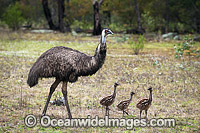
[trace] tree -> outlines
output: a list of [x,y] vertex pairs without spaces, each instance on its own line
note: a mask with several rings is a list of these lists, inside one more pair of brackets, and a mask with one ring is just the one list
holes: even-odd
[[166,4],[165,2],[166,6],[166,11],[165,15],[166,13],[166,19],[165,17],[166,21],[165,19],[166,23],[165,28],[165,33],[167,33],[169,29],[169,0],[165,0]]
[[39,25],[42,21],[43,19],[44,21],[44,15],[41,13],[43,13],[43,9],[41,5],[41,1],[39,0],[21,0],[17,3],[19,3],[19,9],[21,10],[22,14],[22,15],[25,19],[25,23],[23,23],[24,26],[28,28],[29,26],[29,29],[32,25],[33,24],[38,24],[39,22]]
[[65,9],[64,4],[64,0],[57,0],[58,4],[58,14],[59,26],[58,27],[59,31],[64,32],[64,22],[63,24],[64,12]]
[[9,6],[3,15],[3,19],[8,26],[14,30],[18,30],[23,22],[24,20],[23,15],[22,17],[22,13],[19,8],[19,3],[17,2],[14,4],[9,5]]
[[100,15],[99,11],[100,7],[104,0],[100,0],[99,2],[96,0],[94,0],[93,3],[94,17],[94,22],[93,35],[100,35],[101,33],[101,22]]
[[0,4],[1,2],[0,7],[0,19],[1,19],[3,14],[5,13],[7,8],[8,8],[10,4],[15,4],[15,2],[14,1],[4,0],[0,0]]
[[70,1],[71,0],[67,0],[67,10],[66,14],[68,14],[66,16],[68,20],[66,22],[66,31],[69,32],[71,31],[70,24],[70,18],[71,20],[70,16],[71,17],[70,4],[69,5]]
[[[47,19],[49,26],[50,29],[55,30],[59,30],[61,32],[65,32],[66,30],[69,31],[69,25],[65,26],[63,21],[65,16],[64,14],[65,10],[64,0],[57,0],[58,10],[58,26],[56,26],[53,22],[52,16],[48,5],[48,0],[42,0],[42,3],[46,19]],[[69,0],[67,1],[69,4]]]
[[137,0],[134,0],[135,4],[135,8],[137,16],[138,30],[139,33],[143,34],[144,32],[143,28],[142,27],[141,21],[140,14],[138,6]]
[[48,5],[48,0],[42,0],[42,3],[45,16],[48,22],[49,28],[52,30],[56,30],[57,28],[54,24],[52,18]]

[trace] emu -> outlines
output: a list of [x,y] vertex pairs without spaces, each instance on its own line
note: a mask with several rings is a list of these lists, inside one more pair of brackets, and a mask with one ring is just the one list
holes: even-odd
[[150,91],[149,98],[150,99],[143,99],[138,102],[136,106],[139,110],[140,108],[140,118],[141,120],[141,115],[143,110],[145,110],[145,117],[147,121],[147,112],[151,105],[152,101],[152,87],[149,87],[148,90]]
[[132,92],[130,94],[130,99],[126,100],[120,102],[117,106],[119,110],[123,111],[123,116],[124,118],[124,114],[125,112],[128,116],[128,112],[125,111],[128,107],[131,101],[133,96],[133,95],[136,93]]
[[112,95],[108,96],[103,98],[100,102],[101,105],[106,106],[106,114],[104,115],[108,115],[109,118],[109,108],[108,107],[114,103],[116,95],[116,89],[119,84],[117,83],[115,83],[114,86],[114,91]]
[[55,77],[55,82],[51,85],[49,94],[43,111],[42,116],[46,115],[47,108],[52,95],[55,90],[61,81],[62,83],[62,91],[65,101],[65,105],[67,109],[68,113],[68,117],[71,119],[72,117],[70,109],[68,102],[67,93],[67,86],[68,82],[73,83],[77,81],[79,76],[86,76],[95,74],[102,66],[104,63],[106,56],[106,36],[113,33],[111,30],[106,28],[102,30],[102,32],[100,42],[96,49],[94,56],[90,56],[73,49],[67,47],[61,46],[54,47],[48,50],[41,55],[33,65],[30,70],[28,75],[28,79],[27,82],[30,87],[32,87],[38,84],[38,79],[41,78],[46,78]]

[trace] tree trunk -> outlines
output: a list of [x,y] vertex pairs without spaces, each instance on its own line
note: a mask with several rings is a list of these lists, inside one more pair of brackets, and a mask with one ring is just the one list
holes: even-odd
[[140,14],[138,6],[137,0],[134,0],[135,4],[135,8],[137,16],[138,30],[139,33],[142,34],[144,33],[144,31],[142,27],[141,21]]
[[60,0],[56,1],[58,2],[58,17],[59,27],[58,25],[59,31],[64,32],[65,31],[64,26],[63,20],[64,16],[64,11],[65,9],[64,4],[64,0]]
[[67,0],[67,11],[66,9],[67,13],[66,16],[68,20],[66,22],[65,27],[66,25],[66,30],[67,32],[71,32],[70,24],[71,14],[69,2],[71,0]]
[[93,4],[94,14],[94,22],[93,35],[100,35],[101,33],[101,23],[99,11],[100,6],[103,1],[104,0],[102,0],[99,2],[96,1],[98,0],[94,0]]
[[49,28],[52,30],[56,30],[57,28],[54,24],[52,20],[52,18],[48,5],[48,0],[42,0],[43,9],[45,14],[45,16],[48,22]]
[[[61,32],[70,31],[69,28],[70,30],[69,26],[70,28],[69,23],[66,27],[64,24],[63,20],[65,16],[64,13],[65,9],[64,0],[57,0],[58,10],[58,26],[55,26],[54,22],[53,24],[52,16],[50,10],[48,6],[48,0],[42,0],[43,9],[44,9],[45,16],[48,22],[49,28],[53,30],[59,30]],[[69,5],[69,0],[67,0],[67,1]]]
[[165,29],[165,33],[168,33],[169,27],[169,0],[164,1],[167,3],[165,3],[166,5],[166,19],[165,22],[166,20]]

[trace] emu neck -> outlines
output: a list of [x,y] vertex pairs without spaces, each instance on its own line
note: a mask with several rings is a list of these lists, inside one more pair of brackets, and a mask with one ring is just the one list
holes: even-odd
[[103,60],[103,63],[106,55],[106,44],[105,40],[106,42],[106,37],[103,35],[101,35],[100,43],[99,44],[96,49],[95,54],[94,56],[97,62],[100,62],[98,61],[102,62]]
[[101,37],[100,43],[104,43],[105,45],[106,39],[106,38],[103,34]]
[[114,86],[114,91],[112,96],[115,98],[116,96],[116,86]]
[[133,95],[131,95],[129,100],[129,104],[131,102],[132,98]]
[[104,63],[106,56],[106,43],[102,43],[102,39],[101,38],[100,44],[97,46],[94,56],[86,56],[82,57],[82,60],[84,60],[84,62],[80,61],[81,62],[78,62],[80,67],[79,68],[76,74],[76,76],[86,76],[95,74],[102,66]]
[[152,91],[150,91],[149,97],[149,101],[152,101]]
[[[97,47],[94,55],[95,56],[90,56],[90,59],[85,61],[84,63],[86,64],[85,66],[87,67],[81,68],[84,70],[80,71],[80,74],[79,75],[83,76],[92,75],[96,73],[102,66],[104,63],[106,55],[106,43],[101,43],[101,40],[100,43]],[[87,59],[89,58],[87,57],[86,57]]]

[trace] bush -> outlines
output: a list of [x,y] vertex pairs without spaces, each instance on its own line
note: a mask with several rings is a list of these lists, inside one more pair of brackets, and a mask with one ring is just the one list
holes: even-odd
[[19,4],[17,3],[13,4],[15,5],[10,5],[7,9],[5,13],[3,15],[3,21],[10,27],[8,28],[13,28],[11,29],[15,30],[19,29],[20,25],[23,23],[24,19],[22,16],[22,14],[20,10],[19,9]]
[[183,42],[180,44],[179,42],[178,44],[174,46],[175,54],[175,58],[178,58],[183,57],[184,53],[185,53],[190,56],[191,55],[196,55],[194,56],[199,57],[199,52],[198,48],[197,50],[192,50],[194,43],[195,42],[191,39],[187,37],[185,37]]
[[140,35],[137,41],[134,42],[132,39],[129,39],[128,43],[131,47],[136,55],[138,55],[140,51],[144,49],[144,44],[146,40],[144,36],[142,35]]

